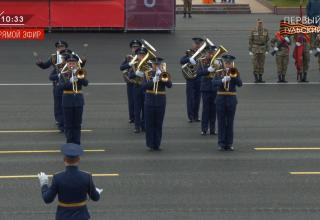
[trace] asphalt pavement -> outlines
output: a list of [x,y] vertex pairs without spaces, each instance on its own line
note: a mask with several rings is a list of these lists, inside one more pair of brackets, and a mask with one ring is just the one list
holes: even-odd
[[[138,32],[128,33],[49,33],[43,42],[23,41],[0,41],[0,64],[1,68],[0,93],[0,220],[39,220],[54,219],[56,203],[45,205],[41,199],[38,179],[33,177],[23,178],[27,175],[34,175],[41,171],[51,174],[64,169],[61,154],[56,151],[65,140],[63,135],[55,131],[52,108],[52,88],[48,83],[49,70],[41,70],[35,64],[32,52],[37,51],[44,60],[54,49],[53,45],[56,40],[63,39],[70,43],[70,48],[83,53],[82,43],[89,43],[87,71],[91,85],[84,89],[86,103],[84,115],[82,143],[85,149],[98,151],[86,152],[81,161],[81,169],[97,174],[112,174],[116,176],[94,177],[97,187],[105,188],[101,200],[96,203],[89,201],[88,205],[93,219],[175,220],[186,219],[249,220],[280,219],[284,220],[319,219],[320,209],[319,173],[304,173],[320,171],[320,164],[319,77],[316,60],[312,57],[308,84],[295,84],[295,73],[292,59],[288,73],[288,79],[292,84],[276,85],[275,57],[267,56],[265,76],[267,84],[252,85],[252,70],[248,49],[248,35],[258,16],[263,18],[272,34],[278,27],[279,16],[269,15],[196,15],[191,19],[177,18],[177,29],[171,33]],[[236,61],[245,85],[237,91],[239,103],[236,115],[234,152],[217,152],[217,136],[200,136],[200,123],[187,123],[185,101],[185,87],[178,60],[190,46],[192,36],[207,36],[218,45],[223,45],[238,57]],[[144,134],[134,134],[132,125],[128,124],[126,93],[119,66],[128,51],[128,41],[137,38],[144,38],[157,48],[159,55],[165,57],[175,85],[167,93],[167,103],[161,152],[149,152],[145,146]]]

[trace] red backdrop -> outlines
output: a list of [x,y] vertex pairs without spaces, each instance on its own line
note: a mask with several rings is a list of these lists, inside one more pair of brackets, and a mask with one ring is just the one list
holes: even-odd
[[51,27],[99,27],[124,28],[124,13],[125,9],[124,0],[63,0],[51,0]]
[[2,18],[0,21],[1,27],[9,27],[8,24],[10,24],[10,26],[17,27],[20,22],[15,22],[15,16],[23,16],[23,21],[21,26],[28,27],[49,27],[49,5],[48,1],[42,0],[22,0],[18,1],[6,0],[0,0],[0,12],[1,16],[5,16],[6,19],[11,20],[10,22],[3,22]]

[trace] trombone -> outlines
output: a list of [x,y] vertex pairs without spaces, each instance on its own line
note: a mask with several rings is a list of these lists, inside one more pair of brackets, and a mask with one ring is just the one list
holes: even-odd
[[171,75],[167,72],[166,63],[162,63],[160,66],[161,74],[160,73],[159,78],[157,82],[155,84],[154,82],[153,89],[154,92],[157,96],[159,87],[159,82],[166,82],[170,80],[171,79]]

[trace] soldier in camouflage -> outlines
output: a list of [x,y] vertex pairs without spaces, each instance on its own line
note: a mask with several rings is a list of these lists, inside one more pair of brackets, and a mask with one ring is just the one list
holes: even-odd
[[262,20],[258,19],[257,22],[257,27],[252,30],[249,37],[249,53],[252,57],[253,67],[253,72],[255,79],[255,83],[263,83],[262,74],[263,76],[264,71],[265,55],[267,55],[269,51],[269,37],[268,30],[263,27],[263,23]]
[[272,55],[276,55],[276,60],[278,79],[278,83],[285,83],[287,82],[285,78],[289,61],[289,57],[290,51],[289,47],[291,43],[290,37],[282,35],[279,30],[278,32],[276,32],[274,37],[271,41],[271,46],[273,49]]

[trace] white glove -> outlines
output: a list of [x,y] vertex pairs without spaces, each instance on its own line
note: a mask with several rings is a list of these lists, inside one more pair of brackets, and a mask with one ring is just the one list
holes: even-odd
[[207,70],[209,71],[207,72],[214,72],[215,70],[216,69],[211,66],[209,66]]
[[158,68],[157,67],[156,74],[158,76],[162,73],[160,69]]
[[78,78],[74,76],[73,75],[70,79],[70,82],[73,83],[78,81]]
[[230,81],[231,77],[229,76],[224,76],[222,79],[223,84],[224,83]]
[[153,77],[153,83],[157,83],[159,80],[159,75],[158,77],[157,75]]
[[296,46],[301,46],[301,43],[300,42],[296,42]]
[[289,37],[285,36],[287,37],[284,38],[287,43],[290,43],[290,41]]
[[47,176],[44,172],[40,172],[38,175],[38,177],[40,184],[41,187],[45,185],[48,185],[49,182],[48,175]]
[[101,189],[100,189],[96,187],[96,190],[99,194],[100,196],[103,191],[102,187]]
[[193,65],[196,65],[196,61],[192,58],[189,58],[189,62]]
[[280,49],[278,47],[274,47],[274,51],[278,51]]
[[269,53],[270,52],[266,51],[265,54],[268,55]]
[[141,71],[137,71],[136,70],[135,75],[142,78],[143,76],[144,78],[144,73]]
[[131,67],[132,67],[134,63],[130,62],[127,64]]
[[312,54],[314,52],[311,50],[309,50],[309,53]]
[[249,55],[252,56],[254,54],[250,51],[249,50]]
[[61,76],[61,73],[59,73],[58,76],[59,80]]
[[316,48],[317,52],[320,52],[320,48]]

